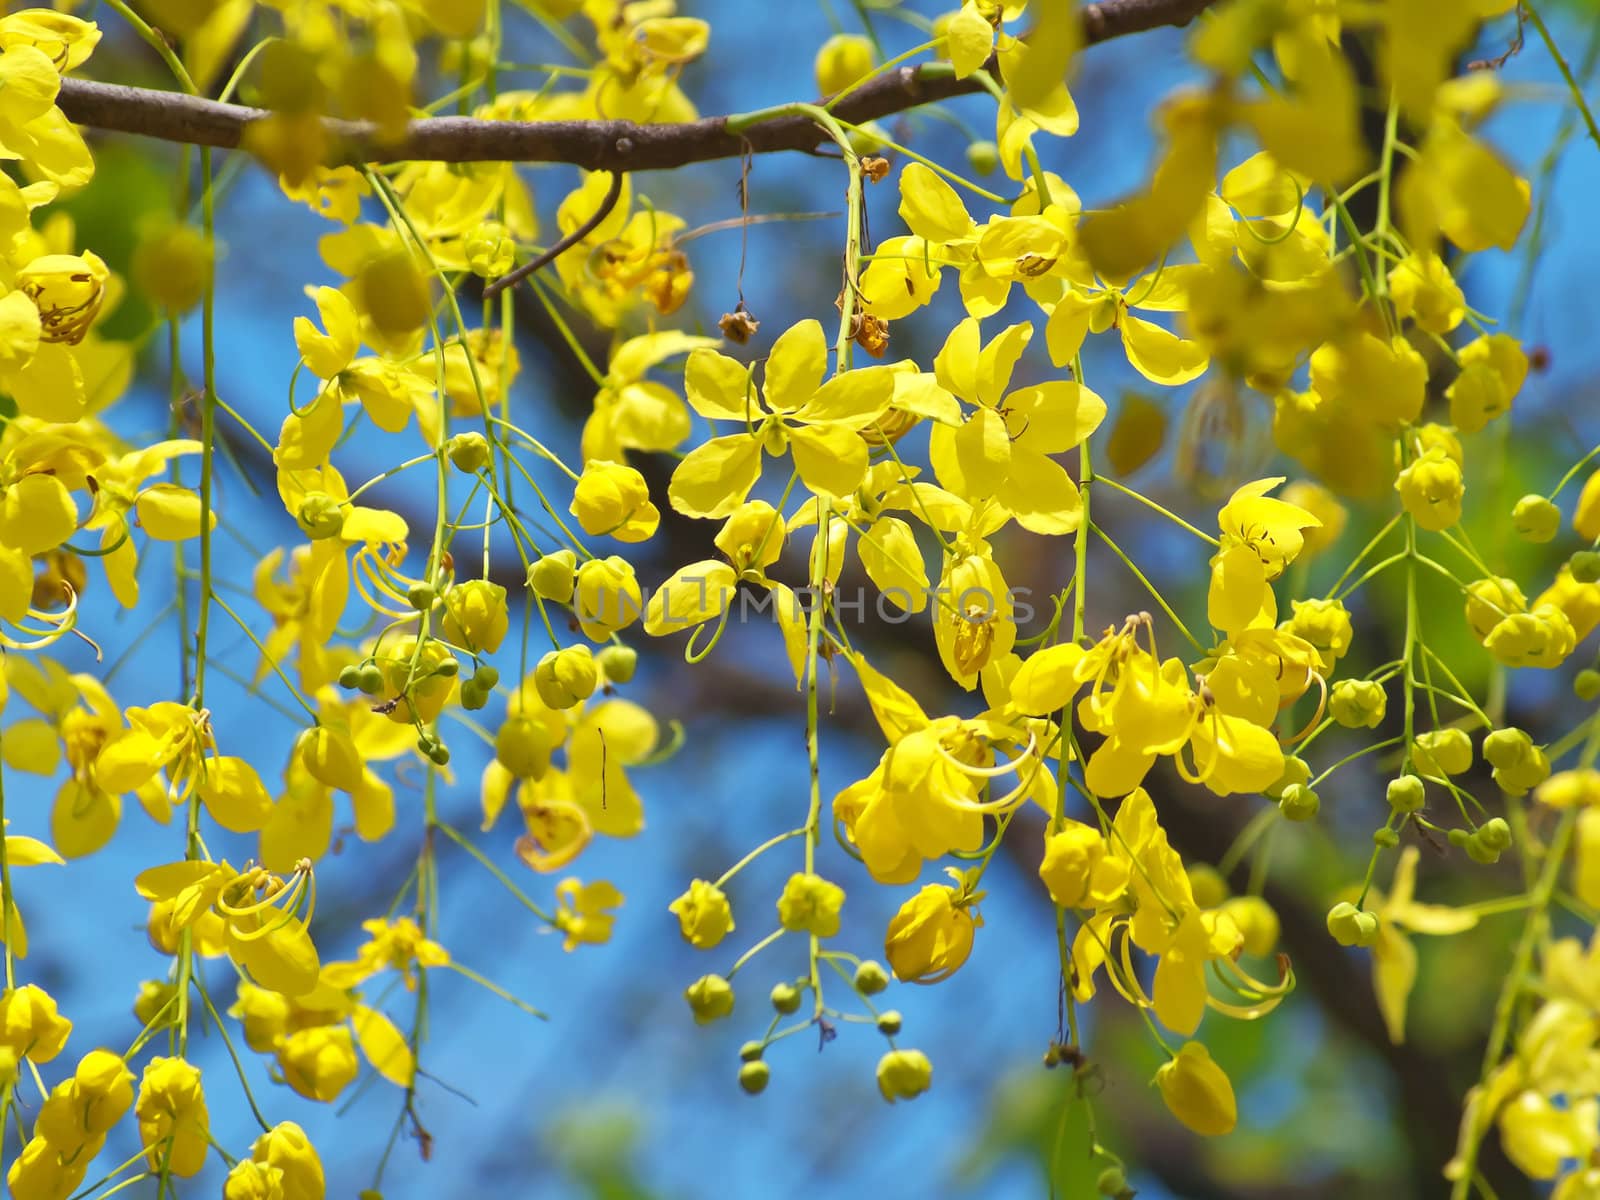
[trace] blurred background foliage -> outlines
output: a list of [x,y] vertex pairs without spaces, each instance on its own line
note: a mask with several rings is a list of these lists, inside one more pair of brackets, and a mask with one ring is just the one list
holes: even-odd
[[[1321,928],[1333,891],[1360,872],[1384,810],[1381,755],[1342,770],[1324,790],[1321,821],[1276,831],[1266,880],[1301,986],[1280,1010],[1258,1023],[1208,1022],[1204,1037],[1239,1089],[1241,1131],[1202,1143],[1166,1117],[1149,1082],[1162,1057],[1126,1005],[1095,1005],[1081,1069],[1039,1065],[1058,1024],[1053,912],[1035,877],[1039,824],[1018,820],[991,883],[975,952],[962,972],[936,988],[895,987],[887,998],[936,1067],[933,1091],[912,1105],[884,1106],[871,1079],[879,1040],[856,1026],[822,1049],[798,1037],[772,1051],[773,1086],[757,1100],[736,1089],[737,1045],[766,1026],[765,988],[802,968],[783,945],[745,971],[735,1017],[705,1030],[693,1025],[679,993],[709,966],[682,942],[665,906],[692,875],[714,877],[752,846],[797,822],[805,808],[804,718],[771,627],[734,628],[709,661],[691,669],[671,643],[649,646],[633,696],[687,733],[677,756],[638,775],[648,826],[635,841],[596,843],[577,866],[584,879],[612,878],[627,895],[611,943],[564,955],[474,863],[446,849],[441,937],[455,956],[551,1014],[542,1024],[456,977],[438,982],[419,1111],[433,1137],[431,1163],[406,1139],[393,1147],[382,1194],[404,1198],[502,1195],[637,1200],[713,1196],[1028,1196],[1091,1196],[1082,1096],[1092,1098],[1101,1138],[1125,1157],[1141,1197],[1438,1197],[1462,1093],[1472,1080],[1517,918],[1489,919],[1471,936],[1425,942],[1405,1046],[1390,1045],[1371,995],[1367,957],[1338,949]],[[1463,271],[1468,300],[1547,353],[1518,401],[1513,438],[1494,430],[1470,439],[1466,529],[1493,565],[1520,579],[1548,575],[1572,545],[1524,546],[1508,527],[1513,500],[1548,484],[1600,437],[1593,267],[1600,252],[1600,152],[1571,131],[1570,102],[1544,49],[1532,39],[1501,70],[1513,100],[1491,124],[1490,137],[1533,181],[1539,221],[1514,253],[1478,255]],[[219,392],[265,431],[278,427],[295,361],[291,318],[312,311],[303,286],[334,281],[316,253],[328,226],[249,164],[228,169],[220,210]],[[29,965],[93,1044],[124,1045],[135,1031],[131,996],[104,984],[158,972],[129,884],[138,867],[170,856],[174,833],[132,814],[108,849],[65,875],[31,871],[22,890],[36,951]],[[711,51],[682,80],[703,114],[748,110],[813,94],[811,52],[832,30],[870,31],[890,56],[926,37],[878,3],[763,4],[683,0],[681,10],[712,22]],[[1043,156],[1093,208],[1136,186],[1150,167],[1152,106],[1191,76],[1180,31],[1164,30],[1096,47],[1080,59],[1074,84],[1083,130]],[[68,205],[84,243],[126,276],[136,247],[174,213],[185,155],[170,146],[96,134],[97,182]],[[833,310],[842,216],[757,223],[749,228],[742,291],[767,334]],[[1265,405],[1241,397],[1232,441],[1205,440],[1198,474],[1175,465],[1194,385],[1154,398],[1167,415],[1168,444],[1131,482],[1203,528],[1238,478],[1278,472]],[[400,831],[376,847],[348,838],[322,869],[317,938],[328,958],[349,955],[359,920],[383,910],[413,861],[421,778],[400,778]],[[252,1055],[245,1066],[273,1116],[299,1120],[323,1150],[332,1196],[366,1188],[393,1131],[399,1096],[380,1080],[331,1109],[272,1086]],[[171,576],[155,556],[137,618],[91,587],[82,623],[116,663],[110,691],[125,704],[176,694],[177,629],[169,608]],[[546,316],[519,298],[517,421],[572,458],[593,388]],[[270,463],[234,428],[227,428],[218,576],[241,588],[264,553],[299,536],[272,494]],[[1124,499],[1102,491],[1094,515],[1183,614],[1204,611],[1199,554]],[[140,344],[135,394],[114,413],[128,437],[155,437],[168,424],[170,364],[153,306],[132,288],[104,331]],[[751,214],[836,214],[843,204],[844,172],[820,160],[788,154],[756,160],[748,178]],[[1157,803],[1185,860],[1218,862],[1263,801],[1214,798],[1156,778]],[[935,711],[974,711],[974,698],[953,693],[920,626],[870,626],[861,633],[869,655]],[[656,204],[703,225],[739,217],[739,163],[712,163],[635,180]],[[276,778],[297,726],[238,674],[212,699],[266,778]],[[967,141],[992,132],[992,101],[971,97],[894,122],[895,139],[961,170]],[[882,747],[852,682],[839,685],[824,736],[824,796],[868,771]],[[738,230],[713,231],[686,244],[698,280],[680,327],[708,329],[737,301]],[[825,845],[822,869],[848,889],[841,945],[872,957],[904,892],[872,886],[859,866]],[[1426,640],[1476,694],[1491,683],[1452,588],[1423,575]],[[1566,728],[1572,674],[1587,658],[1557,673],[1518,672],[1508,683],[1507,719],[1542,739]],[[1425,849],[1420,888],[1431,899],[1464,901],[1517,890],[1514,858],[1489,869]],[[1398,654],[1403,595],[1383,584],[1360,591],[1356,673]],[[227,1146],[247,1139],[250,1124],[218,1037],[193,1048],[208,1074],[214,1129]],[[91,66],[97,79],[165,86],[158,61],[92,3],[108,35]],[[705,553],[714,527],[671,518],[637,561],[647,584]],[[1095,564],[1088,616],[1097,630],[1150,603],[1128,572],[1107,555]],[[440,814],[459,828],[476,828],[483,748],[458,737]],[[753,933],[793,864],[778,851],[731,886],[741,938]],[[929,362],[957,312],[950,286],[934,305],[893,328],[891,355]],[[1550,12],[1556,38],[1592,83],[1600,6],[1586,0]],[[1040,596],[1071,574],[1063,543],[1001,548]],[[1139,389],[1118,352],[1090,341],[1084,378],[1113,404]],[[1356,508],[1340,546],[1311,566],[1310,586],[1321,589],[1388,514]],[[16,779],[13,832],[45,834],[53,785]],[[353,483],[392,465],[392,442],[356,432],[340,462]],[[560,167],[528,171],[547,231],[577,172]],[[558,43],[511,12],[515,62],[563,62]],[[375,488],[376,503],[427,516],[433,497],[406,476]],[[871,234],[899,233],[892,183],[868,193]],[[538,895],[543,889],[513,857],[511,831],[480,844]],[[1505,1200],[1531,1194],[1491,1156],[1487,1170]],[[1468,58],[1503,53],[1511,23],[1498,22]],[[220,650],[224,662],[254,662],[242,635]],[[1040,352],[1024,360],[1019,383],[1050,373]],[[605,334],[579,328],[580,340],[603,361]],[[213,850],[242,860],[252,847],[225,840]],[[91,652],[73,645],[60,657],[83,670]],[[1332,737],[1318,748],[1319,767],[1343,753]],[[107,1161],[133,1153],[125,1126]],[[1485,799],[1495,791],[1481,774],[1464,782]],[[192,1194],[216,1194],[215,1165]]]

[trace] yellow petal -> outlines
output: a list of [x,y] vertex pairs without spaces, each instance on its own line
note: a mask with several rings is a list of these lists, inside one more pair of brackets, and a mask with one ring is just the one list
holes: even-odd
[[386,1079],[400,1087],[410,1087],[414,1081],[415,1065],[410,1049],[401,1033],[385,1014],[359,1004],[352,1013],[351,1018],[356,1038],[363,1054],[375,1070]]
[[253,767],[242,759],[230,756],[218,756],[206,760],[203,773],[197,784],[197,790],[208,812],[223,828],[240,833],[255,832],[265,827],[270,820],[274,809],[273,801]]
[[[174,484],[154,484],[140,493],[136,501],[136,509],[140,524],[151,537],[163,541],[182,541],[200,536],[202,507],[200,495]],[[209,514],[211,528],[215,529],[216,515],[214,510]]]

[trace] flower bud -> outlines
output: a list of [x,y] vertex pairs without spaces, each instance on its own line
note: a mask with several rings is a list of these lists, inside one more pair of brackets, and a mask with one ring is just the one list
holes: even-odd
[[1389,782],[1386,788],[1386,798],[1390,808],[1399,813],[1410,813],[1419,811],[1426,803],[1425,786],[1422,779],[1413,774],[1404,774]]
[[991,175],[1000,165],[999,147],[991,140],[984,139],[972,142],[966,148],[967,162],[974,172],[981,176]]
[[1272,953],[1277,944],[1281,929],[1279,918],[1272,906],[1262,896],[1244,895],[1226,900],[1220,907],[1221,913],[1233,920],[1242,935],[1244,952],[1254,956],[1263,957]]
[[444,596],[443,634],[446,639],[475,653],[493,653],[503,641],[509,628],[509,617],[505,587],[487,580],[480,579],[464,582],[450,589]]
[[9,1046],[19,1059],[25,1056],[35,1063],[45,1063],[55,1058],[64,1047],[72,1028],[72,1022],[60,1016],[56,1000],[34,983],[0,992],[0,1046]]
[[1097,829],[1074,820],[1064,820],[1056,831],[1047,835],[1039,875],[1055,904],[1069,908],[1098,906],[1114,899],[1125,887],[1128,877],[1128,867],[1125,858],[1109,855],[1105,839]]
[[1097,1177],[1096,1184],[1097,1193],[1112,1200],[1120,1200],[1129,1193],[1125,1172],[1119,1166],[1110,1166],[1101,1171]]
[[1600,553],[1592,550],[1582,550],[1574,553],[1569,560],[1569,569],[1574,580],[1580,583],[1591,583],[1600,581]]
[[608,535],[622,542],[642,542],[652,536],[659,525],[660,512],[650,500],[646,481],[638,469],[622,464],[599,459],[587,462],[575,487],[570,510],[586,533],[594,536]]
[[1280,628],[1301,638],[1316,648],[1323,673],[1331,673],[1336,663],[1349,651],[1353,638],[1353,625],[1349,614],[1342,602],[1337,600],[1312,599],[1292,602],[1292,618],[1280,624]]
[[1600,672],[1592,668],[1585,668],[1576,674],[1573,684],[1573,692],[1578,699],[1588,702],[1600,697]]
[[1513,837],[1508,823],[1501,817],[1494,817],[1479,827],[1476,835],[1484,845],[1498,852],[1509,849],[1513,842]]
[[1500,577],[1487,577],[1468,584],[1465,611],[1467,621],[1476,637],[1483,642],[1505,617],[1526,611],[1526,597],[1513,581]]
[[201,230],[187,224],[173,224],[142,238],[135,250],[131,265],[131,274],[137,287],[160,309],[171,314],[181,314],[197,306],[202,300],[213,269],[214,255],[212,243]]
[[864,36],[839,33],[829,38],[818,51],[814,64],[817,85],[821,96],[831,96],[859,81],[873,69],[873,55],[872,43]]
[[668,911],[678,917],[683,938],[698,949],[709,949],[718,945],[735,926],[727,896],[717,885],[701,879],[694,879],[687,891],[668,906]]
[[526,715],[515,715],[507,718],[496,735],[494,744],[496,759],[516,778],[537,780],[543,778],[549,768],[552,751],[556,743],[547,725],[542,721]]
[[1266,789],[1264,794],[1271,799],[1281,799],[1284,791],[1289,786],[1297,784],[1304,785],[1309,783],[1311,776],[1310,766],[1305,760],[1295,756],[1285,756],[1283,773],[1277,781]]
[[695,981],[684,991],[684,997],[690,1007],[697,1024],[707,1024],[727,1016],[733,1011],[735,1000],[734,992],[728,980],[719,975],[708,974]]
[[799,1010],[802,997],[799,989],[790,983],[785,982],[774,985],[769,995],[769,1000],[774,1010],[783,1015],[790,1015]]
[[325,1178],[319,1156],[301,1126],[291,1121],[283,1121],[256,1139],[252,1146],[251,1159],[282,1172],[284,1200],[313,1200],[326,1194]]
[[1339,902],[1328,912],[1326,923],[1329,932],[1341,946],[1369,946],[1376,938],[1378,926],[1376,916],[1358,909],[1350,902]]
[[571,549],[564,549],[544,556],[530,564],[527,573],[527,586],[543,600],[555,603],[566,603],[573,597],[576,568],[576,555]]
[[635,675],[638,657],[637,651],[631,647],[619,644],[611,644],[602,648],[596,656],[596,660],[607,682],[618,684],[625,684],[631,681]]
[[904,902],[888,926],[885,939],[885,953],[896,978],[904,982],[935,983],[949,977],[967,961],[973,945],[977,921],[968,905],[957,906],[957,890],[946,885],[930,884]]
[[830,937],[837,934],[845,895],[841,887],[813,873],[795,873],[789,879],[776,904],[781,926],[792,932],[805,932],[818,937]]
[[312,491],[305,495],[296,513],[296,523],[311,540],[320,540],[337,536],[341,533],[344,519],[341,502],[324,492]]
[[1196,863],[1185,868],[1196,905],[1202,909],[1215,909],[1228,900],[1230,893],[1229,885],[1216,868],[1208,864]]
[[745,1062],[741,1067],[738,1074],[739,1085],[747,1094],[757,1095],[764,1091],[770,1079],[770,1066],[764,1061],[758,1059]]
[[1454,776],[1469,770],[1472,764],[1473,752],[1470,737],[1465,731],[1457,728],[1446,728],[1417,735],[1414,740],[1412,757],[1414,766],[1418,773],[1428,777]]
[[534,676],[535,687],[540,697],[549,707],[560,710],[572,708],[593,694],[599,680],[599,673],[589,646],[578,645],[563,649],[546,652],[535,667]]
[[418,582],[411,585],[407,591],[407,602],[414,609],[420,612],[430,609],[437,599],[437,593],[434,587],[426,582]]
[[1438,447],[1432,447],[1400,472],[1395,484],[1405,510],[1421,529],[1439,531],[1458,523],[1461,515],[1464,489],[1461,465]]
[[1315,818],[1320,809],[1320,796],[1308,786],[1303,784],[1291,784],[1283,790],[1278,802],[1280,810],[1285,818],[1292,821],[1306,821]]
[[1561,520],[1560,509],[1543,495],[1530,494],[1522,497],[1513,508],[1512,516],[1513,526],[1519,537],[1528,542],[1538,544],[1546,543],[1552,540],[1560,528]]
[[618,556],[586,561],[577,571],[574,590],[575,612],[585,636],[596,642],[608,640],[613,634],[637,621],[643,613],[642,595],[632,565]]
[[1482,753],[1485,761],[1495,768],[1511,768],[1523,762],[1531,753],[1533,746],[1531,737],[1525,731],[1512,727],[1490,731],[1482,740]]
[[1220,1136],[1231,1132],[1237,1121],[1237,1109],[1234,1093],[1226,1073],[1214,1062],[1203,1044],[1191,1041],[1184,1044],[1178,1054],[1156,1072],[1156,1083],[1168,1108],[1186,1128],[1203,1136]]
[[913,1099],[927,1091],[931,1084],[932,1065],[924,1053],[917,1050],[891,1050],[880,1059],[876,1071],[877,1082],[882,1096],[891,1103],[901,1099]]
[[467,432],[453,435],[446,444],[447,455],[456,469],[468,475],[475,474],[485,468],[490,463],[490,445],[482,433]]
[[1373,844],[1382,849],[1390,849],[1396,847],[1399,843],[1399,834],[1395,829],[1385,826],[1375,830],[1372,835]]
[[897,1010],[886,1010],[877,1016],[876,1023],[877,1030],[886,1037],[894,1037],[900,1033],[903,1023],[902,1014]]
[[1382,722],[1386,713],[1386,694],[1381,683],[1367,680],[1341,680],[1331,688],[1328,706],[1329,713],[1338,724],[1348,728],[1374,728]]
[[876,995],[886,990],[889,984],[889,975],[883,965],[873,960],[864,960],[858,965],[854,974],[853,983],[855,990],[862,995]]

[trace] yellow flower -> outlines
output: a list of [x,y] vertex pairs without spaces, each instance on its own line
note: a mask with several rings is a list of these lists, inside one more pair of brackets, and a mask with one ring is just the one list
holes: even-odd
[[505,587],[491,581],[479,579],[465,582],[451,588],[443,595],[444,616],[441,630],[446,640],[475,653],[492,653],[499,648],[507,633],[509,622]]
[[1374,990],[1391,1042],[1403,1043],[1407,1002],[1417,976],[1417,954],[1405,933],[1409,932],[1438,936],[1454,934],[1473,928],[1479,919],[1475,913],[1442,905],[1417,902],[1414,896],[1419,851],[1415,845],[1404,847],[1387,895],[1375,892],[1369,899],[1378,921],[1376,940],[1372,943]]
[[1104,907],[1121,895],[1126,888],[1129,875],[1129,859],[1114,853],[1098,830],[1073,820],[1064,819],[1055,830],[1046,834],[1044,853],[1038,873],[1055,904],[1065,908]]
[[585,532],[593,536],[608,535],[626,543],[643,542],[654,534],[660,519],[659,511],[649,498],[647,485],[642,475],[634,468],[612,461],[595,459],[587,461],[576,485],[570,510],[578,519]]
[[546,652],[536,665],[533,680],[540,699],[552,709],[563,710],[572,708],[591,696],[599,682],[599,673],[592,653],[588,645],[580,645]]
[[315,1149],[299,1125],[291,1121],[283,1121],[258,1137],[252,1145],[250,1161],[264,1166],[266,1170],[280,1173],[281,1200],[323,1200],[325,1193],[325,1180],[322,1165]]
[[1237,1108],[1233,1089],[1225,1072],[1214,1062],[1203,1044],[1191,1041],[1185,1043],[1178,1054],[1157,1070],[1156,1083],[1167,1106],[1183,1125],[1202,1136],[1220,1136],[1232,1132],[1237,1122]]
[[690,1007],[697,1024],[707,1024],[727,1016],[732,1012],[735,1002],[735,995],[729,982],[721,975],[705,975],[698,979],[685,990],[684,997]]
[[594,409],[584,426],[580,448],[585,462],[596,459],[622,463],[626,450],[665,451],[674,448],[690,435],[690,418],[682,397],[664,384],[646,378],[646,373],[671,357],[702,349],[713,349],[719,344],[716,338],[691,336],[675,330],[664,330],[625,340],[612,352],[602,384],[593,401]]
[[885,953],[896,978],[904,982],[931,984],[947,979],[963,966],[972,951],[976,927],[982,923],[969,898],[961,901],[957,889],[944,885],[930,884],[904,902],[889,923],[885,937]]
[[18,1058],[27,1057],[35,1063],[49,1062],[64,1048],[73,1024],[59,1015],[55,999],[36,985],[29,984],[0,992],[0,1047],[8,1049]]
[[582,885],[577,878],[566,878],[556,886],[556,895],[559,906],[555,915],[555,927],[565,935],[563,949],[570,952],[580,944],[602,944],[609,941],[616,916],[610,910],[619,907],[623,902],[622,892],[605,880]]
[[1464,296],[1449,269],[1436,253],[1413,253],[1396,263],[1389,273],[1390,294],[1395,306],[1396,315],[1402,319],[1413,318],[1420,329],[1437,334],[1447,333],[1461,323],[1465,314]]
[[718,945],[735,926],[726,894],[717,885],[701,879],[694,879],[687,891],[668,906],[668,911],[678,917],[683,938],[698,949],[709,949]]
[[445,966],[451,962],[450,954],[442,945],[428,938],[410,917],[396,919],[374,918],[362,922],[362,928],[370,939],[360,947],[355,962],[329,962],[322,971],[322,982],[337,987],[356,987],[384,970],[399,970],[408,990],[414,990],[417,984],[417,968]]
[[744,431],[710,439],[693,449],[675,470],[669,488],[669,499],[676,510],[694,517],[725,517],[742,503],[760,475],[763,450],[776,456],[791,453],[802,482],[814,493],[845,497],[859,486],[868,469],[868,448],[860,433],[886,412],[894,396],[894,371],[887,365],[839,372],[824,384],[828,346],[819,322],[805,319],[776,339],[767,359],[759,399],[750,368],[707,348],[692,352],[686,366],[686,394],[689,406],[706,419],[737,422]]
[[155,1171],[164,1167],[180,1177],[192,1177],[202,1169],[209,1149],[209,1117],[202,1088],[200,1069],[180,1058],[155,1057],[145,1067],[135,1110],[150,1169]]
[[831,937],[839,932],[840,912],[845,896],[841,887],[815,874],[795,873],[789,878],[777,902],[780,923],[784,929],[795,932],[805,932],[817,937]]

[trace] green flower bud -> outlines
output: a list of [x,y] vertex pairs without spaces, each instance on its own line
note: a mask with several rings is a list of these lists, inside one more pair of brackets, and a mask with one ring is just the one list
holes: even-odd
[[544,556],[530,564],[527,573],[527,586],[542,599],[556,603],[566,603],[570,601],[574,592],[576,572],[576,555],[571,549],[565,549]]
[[1456,848],[1465,848],[1471,836],[1469,831],[1463,828],[1451,828],[1447,834],[1447,841]]
[[490,462],[490,446],[483,434],[474,431],[453,435],[446,444],[446,450],[452,464],[461,472],[471,475],[483,470]]
[[495,754],[498,761],[516,778],[537,780],[543,777],[548,770],[555,743],[545,722],[526,716],[510,716],[501,727],[495,738]]
[[475,677],[468,679],[461,684],[458,695],[462,707],[470,711],[476,711],[486,707],[489,695],[489,690],[480,686]]
[[708,974],[695,981],[684,991],[684,998],[689,1005],[697,1024],[707,1024],[727,1016],[733,1011],[735,1000],[734,992],[728,980],[719,975]]
[[1101,1171],[1096,1179],[1096,1188],[1099,1195],[1112,1198],[1112,1200],[1120,1200],[1128,1191],[1126,1176],[1119,1166],[1110,1166]]
[[1365,680],[1341,680],[1331,688],[1328,706],[1329,713],[1339,725],[1349,728],[1374,728],[1382,722],[1386,713],[1386,695],[1381,683]]
[[1463,729],[1447,728],[1419,734],[1414,740],[1412,759],[1416,772],[1429,777],[1455,776],[1470,769],[1473,759],[1473,750],[1469,735]]
[[1372,834],[1374,844],[1381,848],[1388,849],[1397,846],[1399,842],[1399,835],[1397,831],[1388,827],[1381,827]]
[[1311,777],[1310,765],[1304,760],[1295,756],[1285,756],[1283,773],[1277,781],[1266,789],[1264,794],[1271,799],[1281,799],[1284,790],[1289,786],[1295,784],[1308,784]]
[[1580,583],[1591,583],[1600,581],[1600,553],[1592,550],[1577,551],[1569,558],[1569,566],[1573,579]]
[[488,664],[483,664],[478,667],[472,678],[486,690],[492,690],[499,682],[500,674],[496,668]]
[[1202,909],[1213,909],[1224,903],[1230,895],[1230,889],[1226,881],[1215,867],[1208,864],[1198,863],[1186,869],[1196,905]]
[[1573,690],[1576,697],[1586,702],[1592,701],[1600,696],[1600,672],[1592,668],[1587,668],[1578,672],[1573,683]]
[[1329,932],[1341,946],[1368,946],[1375,940],[1378,928],[1377,918],[1372,914],[1362,911],[1349,902],[1339,902],[1328,912],[1326,924]]
[[1476,835],[1485,845],[1497,851],[1508,849],[1514,843],[1511,829],[1503,817],[1494,817],[1480,826]]
[[876,1026],[879,1032],[885,1036],[890,1037],[898,1035],[901,1031],[903,1020],[901,1013],[897,1010],[887,1010],[877,1015]]
[[436,591],[430,584],[422,582],[411,585],[407,592],[407,602],[413,608],[419,611],[424,611],[431,608],[436,598]]
[[873,960],[867,960],[860,963],[855,972],[853,981],[856,990],[863,995],[873,995],[883,992],[889,985],[889,975],[883,965]]
[[507,229],[498,222],[486,221],[477,226],[464,240],[464,250],[469,269],[481,278],[490,279],[497,278],[511,271],[515,258],[516,246]]
[[601,649],[595,657],[607,681],[616,684],[625,684],[631,681],[635,674],[638,657],[637,651],[627,645],[609,644]]
[[779,1014],[790,1015],[798,1011],[802,998],[800,990],[790,983],[779,983],[774,986],[770,992],[769,999],[772,1006]]
[[368,662],[359,669],[357,687],[365,694],[375,696],[383,692],[385,685],[385,677],[381,668],[375,662]]
[[745,1062],[741,1067],[738,1076],[740,1086],[747,1094],[757,1095],[764,1091],[770,1079],[770,1067],[765,1061],[758,1060]]
[[582,644],[564,649],[548,651],[539,661],[534,670],[534,685],[542,700],[553,709],[569,709],[592,695],[599,682],[598,669],[589,647]]
[[846,136],[852,151],[858,156],[862,157],[878,154],[884,150],[886,144],[883,138],[884,130],[878,122],[873,121],[849,129]]
[[296,515],[297,526],[312,540],[321,540],[339,535],[343,527],[343,512],[341,502],[324,492],[313,491],[307,493],[300,505]]
[[762,1041],[746,1041],[740,1048],[739,1055],[742,1062],[753,1062],[761,1059],[764,1053],[765,1045]]
[[350,664],[341,669],[338,676],[338,682],[341,687],[347,690],[356,690],[359,686],[361,675],[361,668],[355,664]]
[[879,1060],[876,1076],[881,1095],[890,1103],[903,1099],[913,1099],[927,1091],[931,1084],[932,1064],[920,1050],[890,1050]]
[[1560,509],[1543,495],[1529,494],[1521,498],[1513,508],[1512,517],[1513,525],[1519,537],[1531,543],[1545,543],[1551,541],[1559,530],[1561,519]]
[[981,176],[991,175],[1000,165],[999,147],[991,140],[980,140],[972,143],[966,149],[967,161],[974,172]]
[[1279,799],[1279,808],[1285,818],[1292,821],[1306,821],[1315,818],[1320,809],[1320,797],[1309,786],[1302,784],[1292,784],[1285,788]]
[[1426,798],[1424,781],[1415,775],[1407,774],[1390,781],[1386,789],[1386,797],[1390,807],[1398,813],[1410,813],[1418,811],[1424,806]]
[[450,759],[450,751],[443,743],[435,742],[429,751],[428,756],[432,762],[439,766],[446,766]]
[[1502,852],[1486,844],[1475,832],[1467,838],[1464,844],[1464,848],[1468,856],[1474,861],[1484,865],[1490,865],[1498,862]]
[[459,673],[459,661],[452,656],[444,659],[437,664],[432,673],[436,675],[448,678],[456,677]]

